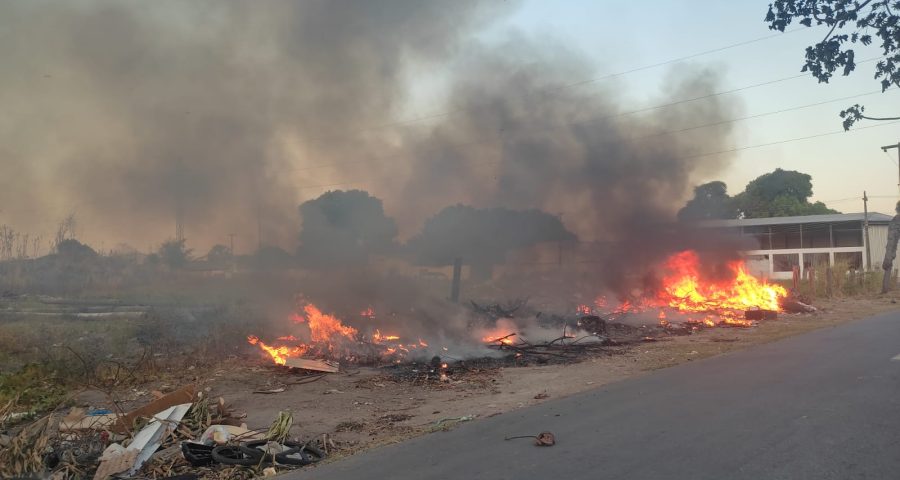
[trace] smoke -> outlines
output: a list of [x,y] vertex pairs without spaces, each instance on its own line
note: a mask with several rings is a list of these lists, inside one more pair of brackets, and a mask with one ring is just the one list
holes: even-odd
[[[627,99],[622,81],[575,82],[603,75],[603,67],[551,39],[511,32],[484,34],[518,6],[515,2],[460,1],[452,3],[400,0],[375,2],[330,0],[246,2],[232,1],[158,2],[83,0],[62,3],[36,0],[0,4],[0,100],[5,107],[0,117],[0,195],[5,221],[27,231],[49,230],[48,223],[73,209],[87,230],[78,234],[89,241],[129,242],[140,248],[172,236],[176,208],[183,210],[186,236],[201,251],[235,233],[238,252],[256,248],[257,239],[294,251],[300,226],[296,206],[324,192],[322,185],[351,183],[381,199],[405,239],[421,229],[422,222],[448,205],[460,203],[483,208],[540,209],[557,216],[581,239],[608,242],[610,279],[641,262],[656,261],[684,238],[659,226],[670,222],[697,179],[713,175],[726,165],[727,155],[702,155],[730,147],[730,124],[667,135],[663,132],[722,121],[735,115],[735,102],[720,96],[634,113],[642,107],[709,95],[717,89],[718,71],[690,65],[671,70],[657,99]],[[440,114],[413,123],[397,121],[430,105]]]
[[188,242],[208,246],[236,232],[244,250],[256,246],[257,227],[261,226],[263,241],[293,248],[299,228],[296,206],[322,190],[300,191],[297,187],[328,182],[321,171],[299,171],[306,167],[351,159],[365,161],[370,153],[388,148],[382,132],[363,131],[401,115],[411,66],[427,67],[452,54],[461,41],[513,2],[455,1],[451,10],[441,3],[404,0],[374,2],[329,0],[248,2],[234,1],[159,2],[86,0],[63,2],[31,0],[0,4],[0,99],[5,107],[0,117],[3,162],[0,173],[5,220],[23,230],[50,230],[55,219],[76,210],[89,241],[111,238],[139,244],[173,236],[176,206],[181,203]]

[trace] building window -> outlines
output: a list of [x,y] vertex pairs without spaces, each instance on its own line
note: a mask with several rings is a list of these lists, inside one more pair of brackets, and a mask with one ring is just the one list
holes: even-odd
[[795,266],[799,266],[799,254],[775,254],[772,256],[773,260],[773,272],[791,272]]
[[801,248],[801,240],[800,225],[796,224],[791,225],[775,225],[771,227],[771,241],[772,249],[794,249]]
[[847,270],[861,270],[862,266],[862,252],[836,252],[834,255],[836,268],[840,271]]
[[743,228],[743,235],[746,237],[751,238],[756,241],[757,247],[755,248],[766,250],[771,248],[770,245],[769,230],[768,226],[749,226]]
[[803,261],[804,269],[814,268],[818,270],[824,270],[829,264],[829,253],[803,253]]
[[826,248],[830,246],[830,237],[829,224],[809,224],[802,226],[802,240],[803,248]]
[[859,247],[863,246],[863,235],[861,222],[842,222],[833,224],[832,229],[832,233],[835,247]]

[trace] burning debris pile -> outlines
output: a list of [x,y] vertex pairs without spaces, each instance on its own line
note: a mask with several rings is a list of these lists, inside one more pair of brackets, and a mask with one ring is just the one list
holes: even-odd
[[[783,310],[781,305],[788,297],[788,293],[784,287],[761,280],[749,274],[743,261],[737,260],[728,262],[724,271],[713,277],[702,272],[699,255],[694,251],[686,250],[670,256],[663,267],[664,272],[654,294],[623,300],[608,313],[613,318],[628,314],[637,314],[655,311],[660,325],[669,326],[674,322],[711,327],[719,325],[746,327],[753,326],[753,318],[771,318],[773,314]],[[595,307],[581,306],[581,310],[587,312],[608,310],[610,304],[604,295],[595,300]],[[769,314],[751,313],[762,312]]]
[[[369,334],[363,334],[356,328],[345,324],[335,316],[324,313],[312,303],[301,301],[302,313],[295,313],[290,316],[293,325],[304,326],[308,333],[303,338],[309,339],[305,341],[293,335],[277,337],[278,346],[267,344],[254,335],[248,336],[248,343],[257,346],[271,357],[276,364],[289,366],[290,359],[303,357],[320,358],[358,364],[369,364],[399,361],[413,351],[427,348],[428,344],[420,338],[410,341],[403,341],[399,335],[385,334],[375,327]],[[375,318],[375,311],[371,307],[359,313],[361,318],[370,319]]]
[[647,330],[648,318],[664,332],[690,331],[717,326],[751,327],[759,320],[775,318],[786,302],[793,302],[784,287],[751,276],[740,259],[727,262],[717,269],[703,268],[698,252],[687,250],[671,255],[659,268],[660,275],[653,285],[613,304],[603,295],[597,297],[593,305],[579,305],[575,312],[564,315],[545,315],[528,307],[526,298],[502,304],[470,302],[471,307],[466,314],[465,330],[448,339],[442,324],[421,325],[424,336],[397,334],[402,329],[393,318],[379,319],[373,307],[365,308],[351,324],[305,300],[301,301],[297,312],[289,317],[295,334],[277,337],[270,344],[255,336],[248,337],[248,342],[262,350],[277,365],[305,368],[300,359],[315,359],[358,365],[411,364],[427,366],[416,371],[430,371],[437,380],[446,368],[440,360],[428,363],[430,358],[449,358],[456,362],[470,361],[474,358],[504,358],[517,365],[575,360],[586,355],[598,353],[609,347],[635,343],[656,331]]

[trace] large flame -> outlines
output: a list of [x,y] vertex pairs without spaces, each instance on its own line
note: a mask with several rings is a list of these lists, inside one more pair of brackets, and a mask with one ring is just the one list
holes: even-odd
[[[787,295],[786,290],[779,285],[760,280],[748,273],[743,261],[730,262],[727,266],[730,274],[725,278],[704,278],[700,268],[700,259],[696,252],[688,250],[670,256],[662,267],[661,287],[654,295],[622,300],[612,311],[612,315],[659,309],[658,319],[661,325],[668,326],[670,321],[664,309],[675,310],[684,314],[698,314],[698,317],[688,317],[689,322],[700,325],[714,326],[718,323],[737,326],[749,326],[753,323],[742,318],[745,310],[758,309],[781,311],[779,300]],[[600,296],[594,303],[599,310],[608,305],[607,298]]]
[[780,311],[779,298],[787,295],[785,289],[779,285],[769,284],[748,274],[742,261],[731,262],[728,266],[733,274],[732,278],[716,281],[704,280],[699,272],[699,257],[694,251],[685,251],[671,256],[666,263],[668,273],[663,279],[663,288],[658,297],[660,302],[683,312],[701,312],[731,310],[744,310],[755,308]]

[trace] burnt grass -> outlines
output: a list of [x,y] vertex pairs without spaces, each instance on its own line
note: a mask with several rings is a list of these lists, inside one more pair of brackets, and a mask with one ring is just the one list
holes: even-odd
[[697,330],[690,327],[634,326],[614,321],[606,321],[603,333],[575,336],[562,334],[564,326],[573,322],[555,324],[560,328],[561,337],[552,341],[534,344],[520,341],[508,345],[498,342],[488,347],[498,352],[494,355],[458,360],[436,356],[428,361],[412,361],[380,367],[383,373],[378,380],[415,385],[437,385],[443,383],[462,381],[482,383],[485,376],[492,377],[503,368],[510,368],[577,363],[589,358],[624,354],[635,344],[656,341],[661,337],[687,335]]

